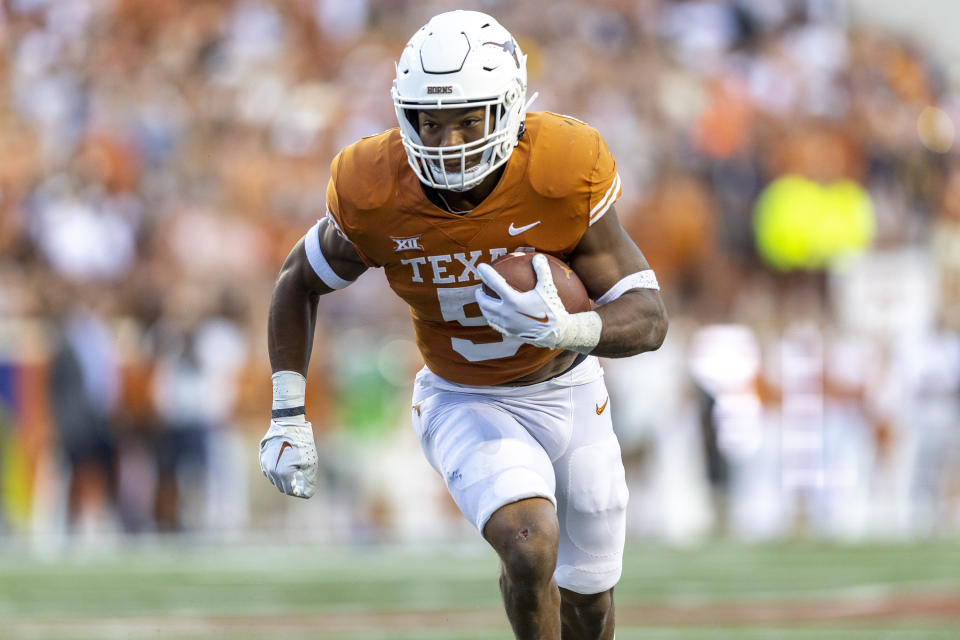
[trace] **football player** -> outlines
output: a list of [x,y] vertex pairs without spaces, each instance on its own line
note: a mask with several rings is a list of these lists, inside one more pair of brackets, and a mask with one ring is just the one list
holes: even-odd
[[[305,378],[314,330],[317,297],[347,286],[369,267],[382,268],[391,288],[409,304],[420,351],[427,365],[416,376],[411,419],[427,460],[442,477],[456,503],[501,558],[500,589],[516,638],[611,639],[614,632],[613,588],[621,575],[627,493],[619,445],[612,429],[608,396],[597,357],[624,357],[659,348],[668,326],[656,280],[641,252],[621,228],[613,206],[621,192],[621,180],[608,148],[596,130],[570,116],[527,112],[526,58],[513,36],[492,17],[468,10],[436,15],[410,39],[397,64],[392,94],[399,126],[346,147],[333,159],[325,214],[292,249],[275,284],[269,315],[269,350],[273,373],[273,420],[259,447],[262,471],[282,493],[310,498],[317,482],[317,456],[311,426],[304,418]],[[596,306],[592,311],[570,314],[563,308],[543,255],[533,259],[539,282],[530,292],[515,291],[488,264],[498,257],[524,247],[565,260],[581,278]],[[499,297],[482,293],[485,282]]]

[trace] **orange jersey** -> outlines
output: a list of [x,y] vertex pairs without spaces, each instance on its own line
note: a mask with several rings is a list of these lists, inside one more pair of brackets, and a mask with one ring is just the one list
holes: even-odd
[[567,259],[588,227],[607,211],[620,194],[620,182],[614,161],[598,131],[575,119],[547,112],[526,114],[526,133],[507,162],[500,181],[488,197],[470,213],[454,214],[437,207],[427,198],[408,162],[397,128],[363,139],[341,151],[333,161],[327,195],[328,212],[368,266],[383,268],[391,288],[410,306],[418,346],[430,371],[459,384],[488,385],[504,383],[538,370],[559,353],[506,337],[488,327],[475,301],[475,292],[481,285],[476,266],[523,247]]

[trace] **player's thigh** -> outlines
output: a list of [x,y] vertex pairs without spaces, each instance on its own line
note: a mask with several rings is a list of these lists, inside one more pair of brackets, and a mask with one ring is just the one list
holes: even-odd
[[443,391],[418,393],[414,395],[413,424],[422,448],[429,462],[443,478],[452,497],[465,516],[482,532],[490,516],[499,508],[526,498],[542,497],[555,504],[555,479],[551,461],[540,445],[517,421],[512,415],[487,398],[468,394]]
[[595,594],[611,589],[620,578],[625,537],[628,493],[619,444],[613,430],[608,395],[602,379],[571,388],[573,432],[569,446],[562,456],[554,461],[559,525],[561,529],[556,577],[557,583],[562,587],[581,594]]

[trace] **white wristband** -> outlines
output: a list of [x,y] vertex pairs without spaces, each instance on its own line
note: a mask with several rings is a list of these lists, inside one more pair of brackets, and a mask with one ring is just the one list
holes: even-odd
[[589,353],[596,347],[599,342],[602,329],[602,319],[596,311],[588,311],[568,315],[564,323],[557,347],[583,353]]
[[288,423],[305,423],[305,394],[306,378],[301,374],[293,371],[283,370],[272,374],[273,389],[272,420],[281,420]]

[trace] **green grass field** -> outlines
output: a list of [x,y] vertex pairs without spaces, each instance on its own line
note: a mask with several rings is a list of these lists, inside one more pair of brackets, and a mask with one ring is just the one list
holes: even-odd
[[[125,544],[111,551],[65,552],[44,559],[6,543],[0,553],[0,637],[4,640],[203,639],[498,640],[512,639],[500,608],[494,557],[481,546],[425,550],[370,548],[322,549],[171,543]],[[911,640],[960,638],[960,543],[845,547],[810,543],[754,547],[714,544],[686,550],[634,545],[629,548],[623,579],[617,589],[618,640]]]

